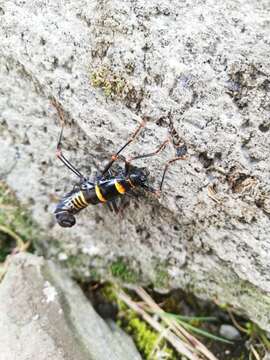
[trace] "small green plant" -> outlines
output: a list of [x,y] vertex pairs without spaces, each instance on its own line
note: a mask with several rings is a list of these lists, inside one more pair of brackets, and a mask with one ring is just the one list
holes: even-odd
[[228,306],[226,309],[230,317],[233,324],[238,330],[244,334],[247,339],[246,342],[246,347],[248,351],[248,360],[262,360],[266,358],[270,351],[270,341],[267,332],[251,321],[243,322],[243,319],[239,321],[236,318],[233,309]]
[[[211,352],[197,339],[191,334],[189,329],[180,324],[175,318],[171,318],[167,315],[144,289],[138,287],[134,288],[136,300],[134,300],[124,291],[119,288],[115,290],[119,302],[125,303],[121,311],[122,327],[128,331],[133,337],[137,345],[144,355],[147,360],[159,358],[161,354],[166,359],[180,359],[179,355],[183,355],[185,359],[193,360],[198,359],[198,354],[203,355],[205,359],[213,360],[217,360]],[[196,318],[196,321],[201,320],[203,318]]]
[[200,336],[206,337],[212,340],[219,341],[229,344],[233,344],[233,342],[219,336],[217,336],[207,331],[200,328],[200,325],[204,322],[212,322],[218,320],[214,317],[202,317],[186,316],[176,315],[178,314],[165,313],[165,316],[174,319],[186,329],[195,334],[202,335]]
[[[267,333],[251,322],[246,322],[241,318],[235,317],[229,305],[223,305],[224,310],[219,310],[211,304],[205,304],[200,307],[195,303],[187,309],[194,312],[194,308],[204,314],[215,313],[218,317],[210,316],[188,316],[178,315],[177,311],[181,312],[179,306],[179,298],[173,293],[169,296],[174,298],[168,302],[166,297],[153,293],[159,300],[162,305],[161,308],[147,292],[139,287],[132,287],[133,291],[129,290],[124,291],[120,286],[114,283],[109,283],[104,286],[102,292],[107,300],[118,305],[117,321],[120,326],[131,335],[144,359],[149,360],[164,359],[168,360],[177,359],[198,359],[198,353],[205,359],[218,360],[208,348],[217,353],[218,358],[224,354],[225,359],[229,359],[225,353],[230,350],[231,360],[263,360],[265,356],[270,350],[270,342],[267,337]],[[230,315],[233,326],[242,332],[242,339],[239,341],[230,341],[222,337],[215,335],[222,324],[219,314],[225,311]],[[186,311],[187,302],[186,301],[187,294],[180,293],[185,303],[184,311]],[[173,313],[176,305],[175,299],[178,299],[176,313]],[[198,338],[202,338],[206,345],[203,345]],[[189,354],[184,354],[187,349]]]
[[138,276],[137,272],[136,272],[130,268],[128,264],[124,259],[120,258],[111,264],[111,273],[113,276],[114,277],[119,279],[124,282],[129,283],[135,283],[138,278]]
[[256,340],[256,339],[260,341],[263,344],[267,351],[270,351],[270,340],[268,339],[266,331],[263,330],[258,327],[255,323],[251,322],[247,322],[245,328],[247,333],[251,339]]
[[265,331],[260,328],[254,323],[250,321],[246,322],[243,327],[242,325],[241,327],[238,323],[237,324],[234,317],[234,322],[238,329],[247,335],[248,337],[247,345],[249,353],[249,360],[259,360],[264,359],[267,354],[269,354],[270,350],[270,341],[267,335],[266,331]]

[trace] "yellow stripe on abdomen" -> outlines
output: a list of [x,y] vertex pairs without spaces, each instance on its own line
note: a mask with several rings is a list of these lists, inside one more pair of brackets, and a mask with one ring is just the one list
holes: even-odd
[[88,207],[88,203],[87,203],[83,194],[81,190],[80,192],[75,195],[72,200],[73,203],[76,209],[82,209],[86,207],[87,205]]
[[79,196],[81,202],[85,207],[89,205],[88,204],[86,200],[82,191],[80,191]]
[[99,201],[104,202],[106,202],[106,200],[102,194],[100,189],[98,185],[95,185],[95,189],[96,195],[99,200]]
[[79,201],[77,197],[74,197],[72,200],[73,203],[76,209],[81,209],[83,207]]
[[115,180],[114,184],[116,189],[117,189],[118,193],[123,194],[126,192],[126,191],[123,185],[116,180]]

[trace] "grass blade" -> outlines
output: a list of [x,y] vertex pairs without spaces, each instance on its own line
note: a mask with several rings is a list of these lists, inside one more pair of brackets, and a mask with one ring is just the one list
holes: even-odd
[[204,317],[188,316],[184,316],[171,313],[165,312],[166,313],[162,315],[165,316],[167,316],[184,321],[193,321],[208,322],[212,322],[217,321],[217,318],[215,317]]
[[233,344],[233,342],[224,338],[218,336],[208,332],[209,331],[203,330],[201,329],[191,325],[191,324],[185,322],[178,319],[177,321],[184,327],[187,329],[192,331],[193,332],[198,334],[216,341],[225,342],[223,343]]

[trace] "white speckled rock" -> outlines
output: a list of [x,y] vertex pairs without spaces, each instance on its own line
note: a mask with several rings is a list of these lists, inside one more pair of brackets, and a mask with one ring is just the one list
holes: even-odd
[[1,315],[0,326],[1,360],[27,360],[33,358],[40,360],[106,360],[110,359],[119,360],[140,360],[141,358],[129,337],[118,330],[113,331],[96,313],[77,285],[67,277],[65,273],[57,267],[53,263],[29,254],[21,254],[13,257],[7,273],[0,286],[0,311]]
[[[153,282],[157,287],[170,288],[182,287],[203,297],[229,303],[269,330],[270,292],[269,260],[270,246],[270,188],[269,184],[270,124],[269,90],[270,86],[269,1],[231,0],[220,2],[211,0],[161,1],[68,1],[32,0],[25,2],[11,0],[3,3],[0,10],[1,33],[0,64],[0,118],[1,174],[49,236],[59,241],[46,244],[47,252],[58,256],[82,277],[98,273],[106,277],[111,263],[122,261],[128,269],[126,279],[131,277],[141,283]],[[169,171],[161,200],[147,198],[132,203],[121,220],[103,207],[90,207],[77,216],[77,225],[71,229],[63,229],[56,225],[52,215],[56,199],[72,188],[76,179],[54,156],[59,127],[55,111],[47,99],[54,95],[63,105],[68,123],[64,135],[64,144],[70,159],[87,174],[124,143],[142,116],[150,117],[147,126],[138,141],[126,150],[126,154],[152,151],[167,137],[168,116],[188,145],[188,159],[174,164]],[[158,182],[165,161],[175,156],[172,147],[155,158],[139,162],[148,166]],[[101,89],[92,87],[90,78],[112,96],[108,98]],[[215,186],[216,194],[209,192],[208,185]]]

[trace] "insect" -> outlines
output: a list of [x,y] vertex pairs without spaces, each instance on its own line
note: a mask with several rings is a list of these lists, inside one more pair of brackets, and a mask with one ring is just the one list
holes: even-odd
[[[73,190],[64,195],[57,205],[54,214],[59,225],[63,227],[70,227],[74,226],[76,222],[75,215],[85,208],[90,204],[95,205],[99,203],[106,203],[112,211],[119,212],[120,210],[115,199],[124,195],[136,196],[135,188],[141,188],[148,192],[152,193],[159,196],[161,192],[167,170],[170,164],[178,160],[183,159],[187,151],[186,146],[183,146],[176,152],[177,156],[167,162],[165,166],[160,184],[159,189],[153,188],[149,183],[149,179],[150,171],[145,167],[137,167],[130,163],[136,160],[155,156],[163,150],[169,142],[167,138],[156,150],[150,153],[136,156],[128,159],[122,155],[123,150],[136,139],[141,129],[145,126],[145,121],[142,121],[127,141],[116,153],[111,156],[111,159],[93,180],[86,177],[74,166],[70,162],[63,154],[62,147],[63,125],[62,127],[59,139],[57,145],[57,156],[67,168],[75,174],[79,179]],[[56,108],[59,116],[63,123],[63,111],[59,103],[54,100],[52,102]],[[116,172],[112,167],[116,160],[120,160],[124,162],[124,168],[119,168]]]

